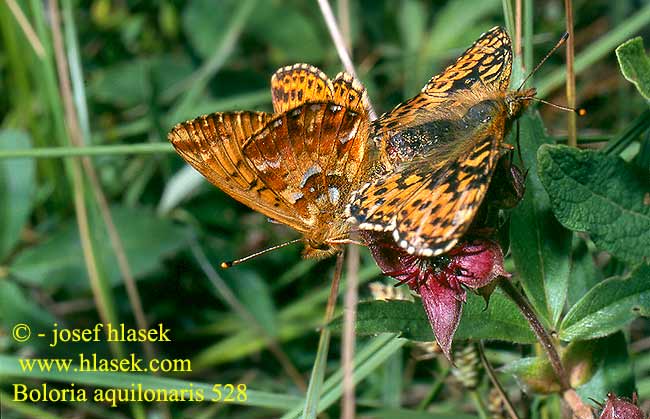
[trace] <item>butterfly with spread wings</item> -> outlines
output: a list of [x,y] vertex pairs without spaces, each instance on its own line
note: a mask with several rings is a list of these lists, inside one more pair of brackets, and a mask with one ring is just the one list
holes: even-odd
[[289,226],[302,233],[305,246],[304,257],[326,257],[339,251],[341,244],[348,239],[349,226],[342,215],[353,190],[358,189],[368,173],[368,160],[369,104],[366,92],[362,85],[348,73],[340,73],[333,81],[317,68],[306,64],[298,64],[279,69],[272,77],[271,85],[274,114],[243,111],[210,114],[176,125],[169,134],[169,140],[181,157],[213,184],[240,202],[276,221]]
[[450,250],[469,228],[487,191],[494,171],[502,151],[509,148],[503,141],[514,119],[518,117],[535,95],[535,89],[509,90],[512,61],[511,39],[503,28],[495,27],[484,34],[450,66],[430,80],[419,94],[383,115],[373,123],[371,137],[379,151],[379,160],[375,165],[376,175],[353,194],[345,213],[360,229],[389,233],[398,245],[410,254],[426,257],[437,256]]

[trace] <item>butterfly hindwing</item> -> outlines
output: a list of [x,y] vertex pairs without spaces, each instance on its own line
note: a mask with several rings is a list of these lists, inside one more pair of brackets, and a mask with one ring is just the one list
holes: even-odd
[[281,222],[295,224],[294,217],[285,209],[266,204],[269,198],[265,191],[261,191],[254,186],[260,184],[258,173],[249,163],[242,153],[243,144],[248,138],[267,124],[271,119],[271,115],[261,112],[249,112],[216,113],[207,115],[176,125],[169,134],[169,139],[178,153],[193,167],[212,183],[237,200]]
[[300,231],[310,230],[325,218],[333,220],[336,212],[340,214],[349,197],[351,185],[360,181],[366,159],[366,119],[364,115],[331,103],[308,103],[272,119],[265,127],[250,138],[243,147],[245,157],[257,172],[261,184],[273,191],[281,202],[281,207],[290,207],[300,220]]
[[276,114],[280,114],[288,111],[308,102],[328,102],[332,100],[333,92],[333,87],[332,83],[326,75],[320,69],[308,64],[300,63],[278,69],[271,78],[271,87],[273,107]]
[[433,77],[421,91],[429,96],[444,97],[457,90],[470,88],[477,82],[487,86],[491,85],[496,87],[500,90],[506,90],[509,86],[512,67],[512,52],[510,39],[506,31],[501,27],[495,27],[485,33],[466,50],[458,59],[441,73]]
[[409,252],[424,256],[434,256],[447,252],[468,229],[486,193],[500,153],[500,145],[504,135],[505,119],[497,118],[490,126],[456,141],[446,152],[443,160],[435,151],[416,160],[400,164],[395,171],[385,174],[375,181],[366,184],[354,194],[347,211],[356,221],[361,229],[391,232],[398,245]]

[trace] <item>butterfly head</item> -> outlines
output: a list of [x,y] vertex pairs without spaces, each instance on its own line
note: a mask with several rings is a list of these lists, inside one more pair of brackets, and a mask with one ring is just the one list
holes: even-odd
[[335,243],[327,243],[320,240],[310,239],[308,238],[304,240],[305,246],[302,253],[303,257],[307,258],[322,259],[335,255],[341,251],[341,246]]
[[505,101],[507,109],[509,119],[515,119],[520,116],[530,103],[535,97],[536,93],[536,88],[530,88],[523,90],[517,90],[508,92],[505,97]]

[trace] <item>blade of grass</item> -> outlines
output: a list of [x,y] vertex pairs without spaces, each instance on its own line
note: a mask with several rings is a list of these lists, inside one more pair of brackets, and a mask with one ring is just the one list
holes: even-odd
[[29,417],[43,419],[64,419],[63,417],[51,413],[38,407],[33,404],[20,401],[14,401],[14,396],[0,390],[0,399],[3,405],[2,410],[6,409],[15,411],[21,415],[21,417]]
[[[569,36],[566,43],[566,89],[567,103],[570,108],[575,108],[576,104],[575,78],[574,63],[574,48],[573,13],[572,0],[564,0],[565,10],[566,30]],[[572,147],[577,147],[577,127],[576,114],[573,112],[567,112],[567,127],[568,145]]]
[[512,6],[511,0],[502,0],[502,4],[503,12],[506,28],[509,33],[514,35],[516,32],[516,25],[514,12]]
[[81,130],[81,138],[85,145],[88,145],[91,135],[89,123],[89,117],[86,99],[85,85],[82,68],[77,35],[76,24],[74,20],[71,1],[65,0],[62,2],[63,10],[63,16],[65,39],[65,44],[67,51],[67,58],[72,86],[72,92],[74,96],[74,100],[77,117]]
[[[61,38],[60,27],[53,26],[55,43],[54,43],[57,60],[60,64],[61,94],[63,95],[70,132],[70,137],[74,146],[81,147],[88,142],[89,135],[89,120],[81,121],[81,115],[88,119],[83,77],[80,60],[78,53],[75,24],[72,11],[72,5],[70,0],[63,0],[65,25],[69,29],[65,32],[68,37],[65,45],[69,46],[67,53],[67,60],[63,53],[64,44]],[[108,235],[111,246],[116,258],[138,329],[148,330],[148,322],[145,315],[141,300],[122,240],[116,228],[107,200],[95,169],[90,159],[85,156],[82,160],[82,165],[89,182]],[[147,359],[151,361],[155,356],[153,346],[150,341],[144,340],[142,344]],[[68,77],[68,61],[72,62],[75,69]],[[59,20],[58,11],[53,8],[53,18]],[[73,93],[71,86],[75,86],[82,90]]]
[[[368,375],[381,365],[392,355],[406,344],[407,340],[399,338],[392,334],[382,334],[372,340],[356,354],[354,362],[355,367],[354,372],[354,381],[356,385],[368,376]],[[343,390],[343,373],[341,369],[326,380],[323,386],[323,393],[316,412],[321,413],[335,403],[341,397]],[[281,419],[296,419],[300,418],[303,406],[299,406],[284,414]]]
[[[578,55],[575,60],[575,74],[579,74],[591,66],[596,62],[614,50],[617,46],[642,29],[650,23],[650,3],[639,10],[633,15],[621,23],[615,28],[608,32]],[[536,85],[538,96],[543,98],[556,88],[560,87],[565,80],[566,75],[566,71],[563,67],[555,70],[540,80]]]
[[171,144],[167,143],[143,143],[141,144],[107,145],[100,146],[72,147],[45,147],[33,149],[15,150],[6,150],[0,151],[0,159],[7,158],[22,158],[26,157],[37,158],[62,158],[84,156],[124,155],[136,155],[160,153],[172,153],[174,150]]
[[7,0],[6,3],[11,11],[37,56],[41,59],[45,57],[45,51],[43,46],[31,25],[30,24],[19,5],[13,0]]
[[349,248],[346,273],[346,289],[344,305],[343,343],[342,352],[343,386],[342,419],[354,419],[355,415],[355,385],[353,377],[353,366],[355,347],[355,326],[358,297],[359,248],[355,245],[350,245]]
[[622,152],[634,141],[642,134],[650,129],[650,110],[646,109],[640,116],[636,118],[624,132],[620,136],[609,141],[606,146],[602,150],[602,152],[607,154],[614,155],[620,154]]
[[173,86],[167,91],[161,94],[162,100],[171,100],[179,94],[183,93],[181,98],[172,111],[173,119],[177,119],[179,115],[183,115],[190,111],[195,105],[200,94],[205,91],[208,82],[222,67],[233,51],[248,19],[254,12],[257,0],[244,0],[240,4],[232,19],[229,27],[220,44],[216,46],[214,53],[196,72],[175,86]]
[[336,264],[328,298],[315,361],[313,365],[308,389],[302,410],[302,419],[314,419],[317,415],[317,408],[320,398],[327,365],[327,359],[331,337],[331,332],[328,325],[333,318],[342,270],[343,265],[344,253],[340,252],[337,256]]
[[271,352],[281,364],[284,370],[298,388],[303,392],[308,389],[302,377],[285,352],[283,351],[274,337],[269,335],[250,312],[239,301],[235,295],[209,262],[205,254],[199,244],[193,239],[190,244],[191,251],[195,259],[217,292],[217,296],[236,313],[247,324],[255,329],[255,332],[265,339]]
[[[87,206],[91,200],[81,177],[82,165],[79,160],[75,159],[65,163],[71,168],[75,209],[83,251],[94,299],[101,319],[104,324],[117,324],[118,320],[114,302],[106,276],[100,266],[96,248],[98,241],[93,232],[90,215]],[[65,119],[68,132],[68,142],[77,146],[82,143],[80,130],[72,98],[70,82],[67,70],[67,61],[65,57],[59,12],[58,0],[53,0],[47,4],[51,27],[55,61],[59,84],[58,88],[63,100],[63,112],[58,111]],[[143,406],[139,403],[133,403],[128,407],[135,418],[142,419],[146,417]],[[123,345],[119,342],[110,341],[109,345],[114,355],[118,357],[124,357]],[[52,87],[52,91],[56,91],[56,87]],[[37,4],[36,10],[40,10]],[[40,27],[44,27],[42,21]]]
[[534,32],[533,11],[534,13],[533,4],[533,0],[524,0],[523,29],[523,41],[524,45],[523,58],[524,71],[530,71],[533,67],[533,62],[534,58],[533,51],[533,36]]

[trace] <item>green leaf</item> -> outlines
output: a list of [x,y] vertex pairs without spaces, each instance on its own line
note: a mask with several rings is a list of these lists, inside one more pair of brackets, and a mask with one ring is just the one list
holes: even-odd
[[[601,372],[603,364],[610,355],[611,346],[613,342],[611,337],[591,340],[573,342],[561,350],[561,360],[569,378],[571,386],[575,388],[593,380],[597,374]],[[555,374],[546,356],[525,358],[509,363],[502,368],[502,372],[515,374],[533,391],[543,394],[550,394],[560,390],[560,386]],[[620,347],[613,352],[620,352]],[[621,347],[625,352],[625,344]],[[602,398],[599,394],[596,398]]]
[[182,22],[183,30],[192,46],[197,53],[204,58],[209,58],[213,53],[216,45],[219,45],[224,39],[227,33],[228,25],[234,14],[239,2],[236,0],[222,0],[217,4],[212,0],[194,0],[196,1],[187,2],[182,14]]
[[[28,220],[33,203],[35,187],[35,165],[33,159],[0,159],[0,208],[0,261],[7,255],[19,240],[21,232]],[[5,130],[0,132],[0,150],[25,149],[32,147],[30,139],[26,133],[14,130]]]
[[[487,309],[483,298],[473,294],[468,294],[467,302],[463,308],[463,313],[459,327],[454,339],[490,339],[521,343],[535,343],[535,338],[527,323],[513,303],[499,292],[495,292],[490,299]],[[356,329],[358,334],[365,335],[373,335],[379,333],[399,333],[406,338],[418,341],[433,341],[435,338],[428,320],[420,302],[413,302],[397,300],[375,301],[361,303],[358,307]],[[342,320],[340,316],[331,323],[334,330],[340,330],[342,326]]]
[[488,307],[483,298],[474,294],[468,293],[467,304],[464,305],[462,318],[459,327],[456,332],[455,339],[472,339],[499,340],[518,343],[535,343],[536,339],[528,324],[514,303],[498,290],[490,296]]
[[[435,337],[425,313],[420,303],[401,300],[390,300],[386,301],[374,301],[359,303],[357,310],[357,314],[356,333],[362,335],[374,335],[380,333],[400,333],[402,337],[412,340],[421,341],[434,341]],[[331,324],[332,329],[337,332],[342,330],[342,317],[338,316]]]
[[[11,330],[14,325],[20,323],[27,324],[33,331],[40,330],[50,330],[53,323],[57,321],[51,314],[41,307],[35,302],[33,297],[28,296],[16,283],[8,280],[0,280],[0,324],[2,324],[4,330]],[[42,347],[46,345],[46,339],[32,339],[29,343],[30,346]]]
[[245,29],[258,38],[258,42],[265,44],[270,48],[270,58],[276,65],[285,65],[290,63],[299,62],[313,63],[322,61],[327,50],[325,46],[329,39],[328,33],[320,25],[321,19],[313,20],[301,12],[298,8],[288,7],[280,3],[270,2],[259,2],[256,11],[251,17],[251,22]]
[[154,84],[158,90],[163,90],[181,81],[191,73],[193,68],[187,57],[172,55],[163,55],[150,58],[143,58],[120,63],[95,71],[88,90],[90,95],[99,101],[122,107],[130,107],[150,102],[151,89]]
[[592,254],[584,240],[575,235],[571,258],[571,273],[569,277],[569,282],[567,300],[570,308],[578,301],[594,286],[603,280],[604,276],[602,272],[596,265]]
[[588,339],[605,336],[614,333],[638,316],[650,316],[650,265],[644,263],[624,278],[616,277],[607,279],[594,287],[567,313],[561,325],[559,335],[562,340],[567,341]]
[[621,71],[625,78],[629,81],[634,84],[639,92],[646,100],[650,100],[650,58],[646,55],[642,37],[636,37],[622,44],[615,49]]
[[[45,241],[20,253],[9,267],[10,273],[25,283],[50,288],[65,286],[71,289],[80,287],[85,290],[88,286],[87,272],[80,246],[77,224],[73,219],[65,223]],[[113,207],[112,213],[117,230],[122,240],[133,274],[137,278],[159,269],[163,258],[184,246],[188,239],[187,230],[174,224],[169,220],[156,217],[152,211],[143,209]],[[105,245],[101,247],[101,262],[106,269],[108,278],[113,285],[121,284],[121,276],[107,236],[103,236]]]
[[554,212],[560,222],[571,230],[588,232],[598,248],[605,250],[622,260],[632,263],[637,263],[650,256],[650,187],[647,180],[636,174],[631,167],[620,158],[588,150],[583,151],[565,146],[544,146],[538,151],[539,175],[550,197]]
[[596,372],[588,382],[577,388],[578,394],[585,400],[591,398],[595,400],[604,400],[607,393],[612,392],[618,395],[630,395],[636,390],[635,385],[634,372],[632,368],[632,363],[627,350],[627,342],[623,333],[619,332],[617,333],[597,340],[598,363]]
[[238,269],[237,272],[224,271],[224,276],[231,279],[228,282],[237,297],[238,301],[242,303],[270,336],[276,336],[277,332],[277,317],[272,295],[268,285],[256,271],[245,269]]
[[571,233],[562,227],[552,214],[550,202],[537,174],[536,152],[539,147],[550,142],[546,135],[542,122],[537,114],[526,113],[519,119],[520,145],[525,168],[529,169],[526,184],[526,190],[523,201],[512,212],[510,228],[510,240],[511,250],[520,280],[526,294],[540,317],[551,327],[557,324],[565,303],[570,269],[569,258],[571,247]]

